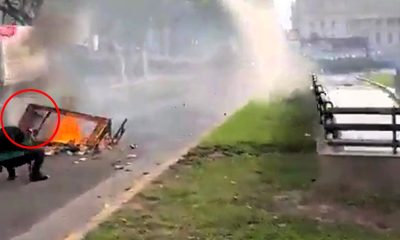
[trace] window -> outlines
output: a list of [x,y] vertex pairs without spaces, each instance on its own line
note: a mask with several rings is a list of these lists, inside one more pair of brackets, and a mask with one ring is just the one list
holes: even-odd
[[393,34],[392,33],[388,33],[388,40],[387,38],[388,44],[392,44],[393,42]]
[[336,23],[334,19],[331,24],[331,27],[334,29],[336,25]]
[[376,32],[375,40],[377,44],[380,44],[381,40],[381,36],[379,32],[377,34]]

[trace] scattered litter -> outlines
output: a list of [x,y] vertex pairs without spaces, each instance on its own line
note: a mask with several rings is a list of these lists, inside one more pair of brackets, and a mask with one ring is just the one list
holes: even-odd
[[115,171],[116,170],[120,170],[124,169],[124,166],[122,165],[117,165],[119,164],[115,165],[114,166]]
[[128,159],[137,158],[137,155],[135,154],[131,154],[127,155],[127,157]]
[[87,158],[83,157],[84,158],[80,158],[79,161],[82,162],[87,161]]
[[224,113],[224,116],[227,116],[227,113]]
[[238,184],[234,181],[231,181],[229,182],[233,185],[234,185]]
[[149,172],[144,172],[141,174],[145,175],[149,175]]
[[278,227],[283,228],[287,226],[285,223],[284,223],[277,224]]
[[131,189],[131,187],[128,187],[123,190],[127,191],[130,191]]
[[45,151],[45,156],[52,156],[56,153],[55,152],[54,150],[47,150],[49,151]]
[[113,150],[113,147],[109,145],[107,145],[107,149],[109,150]]
[[127,162],[126,165],[129,166],[133,164],[131,162]]
[[274,221],[275,220],[279,219],[279,217],[275,215],[276,216],[273,216]]
[[81,163],[79,162],[81,161],[75,161],[72,163],[77,164]]
[[65,152],[67,153],[66,154],[70,156],[73,156],[75,154],[71,151],[69,150]]
[[132,172],[132,169],[125,169],[125,172]]
[[305,133],[304,136],[307,137],[311,137],[311,134],[307,133]]
[[76,155],[81,156],[86,155],[87,152],[85,151],[80,151],[76,153]]
[[131,143],[130,148],[134,150],[135,149],[137,149],[138,145],[136,144],[132,144]]

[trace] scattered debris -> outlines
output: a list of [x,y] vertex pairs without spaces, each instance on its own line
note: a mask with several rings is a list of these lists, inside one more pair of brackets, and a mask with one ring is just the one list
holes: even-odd
[[311,137],[311,134],[307,133],[305,133],[304,136],[307,137]]
[[225,157],[227,156],[223,153],[219,152],[215,152],[211,154],[208,156],[212,159],[216,159]]
[[81,163],[79,162],[81,161],[75,161],[72,163],[77,164]]
[[66,150],[66,154],[70,156],[73,156],[75,154],[73,152],[68,150],[67,152]]
[[87,158],[83,157],[84,158],[80,158],[79,161],[82,162],[88,161],[87,160]]
[[55,155],[55,150],[51,149],[46,149],[45,152],[45,156],[51,156]]
[[136,144],[131,144],[130,147],[132,150],[137,149],[138,145]]
[[151,173],[147,172],[144,172],[141,174],[145,175],[149,175]]
[[76,155],[81,156],[83,156],[87,154],[87,152],[85,151],[80,151],[76,153]]
[[130,187],[128,187],[123,190],[128,191],[129,191],[133,188]]
[[124,166],[122,165],[117,165],[119,164],[115,165],[114,164],[114,169],[117,170],[123,170],[124,168]]
[[277,227],[283,228],[287,226],[288,225],[284,223],[280,223],[276,225],[279,226]]
[[135,154],[131,154],[127,155],[127,157],[128,159],[137,158],[137,155]]

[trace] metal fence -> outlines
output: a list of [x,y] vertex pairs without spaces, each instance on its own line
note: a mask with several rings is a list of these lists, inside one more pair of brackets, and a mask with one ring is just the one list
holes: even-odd
[[[400,144],[397,138],[397,132],[400,131],[400,126],[396,120],[396,116],[400,115],[400,109],[396,107],[390,108],[373,108],[365,107],[361,108],[335,107],[333,103],[329,99],[324,87],[320,84],[316,75],[312,75],[312,88],[316,98],[317,108],[320,118],[320,124],[323,126],[326,143],[331,146],[352,146],[375,147],[390,147],[393,149],[393,153],[396,154]],[[336,115],[384,115],[391,116],[392,121],[389,123],[336,123]],[[392,139],[342,139],[340,133],[343,131],[383,131],[392,132]]]

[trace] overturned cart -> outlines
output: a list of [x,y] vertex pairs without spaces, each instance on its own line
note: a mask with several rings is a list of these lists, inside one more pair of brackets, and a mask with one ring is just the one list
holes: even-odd
[[[316,75],[312,75],[312,87],[315,95],[318,111],[323,132],[323,137],[322,144],[324,148],[320,153],[337,153],[344,152],[346,148],[358,148],[367,149],[378,148],[382,150],[385,148],[392,149],[392,154],[397,154],[400,146],[398,133],[400,130],[400,126],[398,123],[397,116],[400,115],[400,109],[397,107],[337,107],[331,102],[324,88],[319,82]],[[373,115],[381,117],[375,117],[376,121],[370,122],[360,121],[362,122],[338,122],[338,118],[345,116],[352,115],[353,119],[359,119],[362,114],[364,119]],[[368,137],[354,138],[345,137],[345,132],[352,132],[356,135],[361,132],[369,132]]]
[[114,134],[112,132],[112,120],[108,118],[62,109],[59,109],[60,117],[58,131],[54,134],[57,129],[58,114],[56,109],[51,107],[34,104],[30,104],[26,109],[19,123],[19,127],[25,132],[34,135],[37,143],[44,142],[54,135],[48,146],[57,151],[68,150],[73,151],[94,152],[111,145],[117,145],[125,132],[125,126],[128,120],[125,119]]

